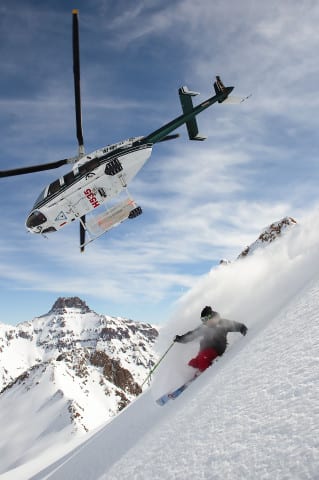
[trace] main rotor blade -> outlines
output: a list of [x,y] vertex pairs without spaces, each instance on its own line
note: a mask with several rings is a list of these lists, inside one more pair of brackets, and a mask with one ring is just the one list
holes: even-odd
[[76,131],[79,147],[79,155],[84,154],[84,144],[82,128],[81,102],[80,83],[80,66],[79,43],[79,29],[78,14],[78,10],[72,10],[72,16],[73,20],[72,24],[73,40],[73,63],[74,85],[75,101],[76,123]]
[[63,159],[61,160],[49,163],[39,165],[24,167],[19,168],[10,170],[0,171],[0,178],[5,177],[20,175],[37,172],[53,169],[58,168],[68,163],[70,163],[70,159]]
[[80,251],[83,252],[84,252],[85,245],[85,236],[86,232],[84,227],[86,218],[85,219],[85,215],[80,218]]
[[171,134],[173,135],[168,135],[160,140],[158,141],[161,142],[162,142],[178,138],[181,136],[178,134]]

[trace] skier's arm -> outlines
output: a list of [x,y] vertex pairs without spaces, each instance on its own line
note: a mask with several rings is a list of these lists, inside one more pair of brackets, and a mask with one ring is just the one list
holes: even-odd
[[233,321],[226,319],[221,319],[219,323],[219,325],[220,325],[225,328],[228,332],[239,332],[243,335],[246,335],[248,329],[247,328],[245,324],[239,322]]
[[183,335],[176,335],[175,339],[174,337],[174,342],[181,343],[187,343],[197,338],[202,335],[201,334],[202,326],[200,326],[195,329],[186,333]]

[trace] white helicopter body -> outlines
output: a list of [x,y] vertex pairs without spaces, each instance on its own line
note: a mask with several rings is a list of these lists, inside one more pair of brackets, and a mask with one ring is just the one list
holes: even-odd
[[84,215],[88,214],[107,202],[120,195],[122,191],[127,191],[127,199],[118,203],[107,210],[99,214],[98,218],[86,220],[85,227],[91,237],[87,243],[127,218],[133,218],[142,212],[128,193],[127,186],[132,180],[150,157],[152,150],[152,144],[133,145],[134,142],[138,142],[141,137],[135,137],[100,149],[82,157],[79,161],[75,163],[72,170],[43,189],[26,221],[26,227],[31,233],[44,234],[56,231],[77,219],[81,219]]

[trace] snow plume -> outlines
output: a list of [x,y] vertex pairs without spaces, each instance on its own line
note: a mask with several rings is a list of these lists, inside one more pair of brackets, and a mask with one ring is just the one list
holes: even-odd
[[[219,311],[222,317],[245,323],[250,331],[256,331],[264,327],[278,314],[285,304],[303,290],[310,281],[316,276],[319,263],[319,247],[318,242],[319,220],[318,209],[293,228],[286,230],[278,240],[254,249],[252,253],[229,264],[221,264],[202,277],[193,288],[180,299],[173,317],[162,330],[157,346],[159,352],[164,352],[176,334],[182,334],[194,328],[200,324],[200,312],[205,305],[211,305],[213,309]],[[187,344],[178,344],[174,345],[162,362],[156,373],[153,388],[155,396],[160,392],[174,387],[193,375],[193,369],[187,366],[187,362],[198,350],[198,340]],[[237,343],[242,338],[237,334],[229,334],[229,343]]]

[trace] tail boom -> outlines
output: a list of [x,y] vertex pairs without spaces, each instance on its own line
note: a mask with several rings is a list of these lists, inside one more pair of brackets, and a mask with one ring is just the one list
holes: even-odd
[[216,77],[216,81],[214,83],[215,95],[194,107],[192,101],[191,97],[196,95],[199,93],[190,91],[185,87],[181,87],[179,90],[179,95],[183,110],[183,114],[141,139],[138,143],[146,143],[153,144],[159,142],[173,131],[181,126],[181,125],[186,124],[188,130],[189,138],[193,140],[202,140],[206,137],[201,137],[198,133],[198,129],[196,120],[196,116],[203,111],[215,103],[222,103],[227,98],[234,88],[233,86],[229,87],[224,86],[219,77]]

